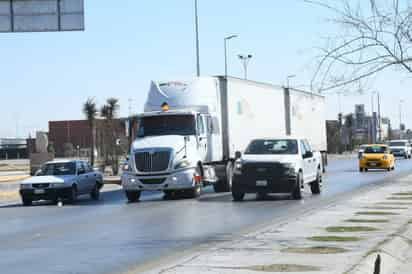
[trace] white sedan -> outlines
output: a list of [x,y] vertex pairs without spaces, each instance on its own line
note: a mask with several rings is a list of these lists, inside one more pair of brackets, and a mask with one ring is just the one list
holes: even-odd
[[50,200],[56,202],[60,200],[66,200],[70,203],[74,203],[79,195],[88,194],[95,200],[99,199],[100,190],[103,185],[103,177],[101,173],[94,171],[89,163],[85,161],[75,160],[69,160],[67,161],[54,161],[46,163],[36,173],[36,175],[21,182],[20,187],[20,194],[24,205],[27,206],[31,205],[33,201],[46,200]]

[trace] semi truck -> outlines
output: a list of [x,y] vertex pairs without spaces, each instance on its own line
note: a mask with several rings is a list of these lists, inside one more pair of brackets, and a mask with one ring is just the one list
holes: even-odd
[[295,89],[264,83],[223,76],[197,77],[190,81],[172,81],[160,82],[152,81],[144,107],[144,112],[137,117],[138,124],[137,137],[131,145],[128,167],[122,175],[122,186],[130,203],[139,200],[142,191],[163,191],[166,197],[181,193],[191,197],[199,197],[202,186],[211,184],[216,192],[227,192],[231,190],[236,152],[243,151],[252,139],[289,136],[302,136],[310,142],[314,150],[326,155],[326,139],[325,98],[321,95]]

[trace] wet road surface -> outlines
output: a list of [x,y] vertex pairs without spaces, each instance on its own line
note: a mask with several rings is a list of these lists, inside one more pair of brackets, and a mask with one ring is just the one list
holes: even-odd
[[229,239],[234,235],[270,222],[280,222],[304,214],[310,210],[325,206],[337,199],[343,199],[353,191],[359,191],[365,187],[371,187],[375,184],[390,183],[392,178],[410,173],[412,169],[412,160],[398,160],[396,172],[385,172],[377,171],[359,174],[356,159],[343,159],[332,161],[324,178],[324,192],[319,196],[312,196],[307,189],[304,195],[304,201],[295,201],[279,196],[274,196],[264,201],[256,201],[255,195],[248,195],[244,203],[233,203],[230,194],[214,194],[209,187],[199,200],[182,200],[164,201],[161,193],[144,193],[141,203],[127,204],[123,194],[120,190],[102,193],[102,200],[97,203],[86,198],[81,199],[76,205],[66,205],[60,208],[53,205],[42,204],[27,208],[19,205],[0,207],[0,268],[3,273],[13,274],[30,273],[118,273],[200,245]]

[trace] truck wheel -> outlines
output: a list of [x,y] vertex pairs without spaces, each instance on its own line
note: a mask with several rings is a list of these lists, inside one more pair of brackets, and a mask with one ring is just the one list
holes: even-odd
[[32,204],[32,199],[29,198],[25,196],[23,196],[22,199],[23,205],[26,206],[31,206]]
[[90,194],[91,199],[96,200],[94,201],[98,201],[100,197],[100,190],[101,188],[99,184],[97,183],[94,188]]
[[302,192],[301,188],[303,181],[303,176],[301,172],[298,175],[297,181],[295,187],[295,188],[292,193],[292,198],[295,200],[301,200],[302,198]]
[[362,172],[360,173],[364,172],[364,169],[363,168],[359,168],[359,172]]
[[141,193],[140,191],[125,191],[125,193],[129,203],[134,203],[139,201]]
[[232,189],[232,196],[234,201],[238,202],[243,201],[245,194],[245,193]]
[[318,168],[317,176],[315,181],[310,184],[312,194],[320,194],[321,192],[322,184],[322,180],[320,168]]
[[77,192],[77,188],[74,184],[71,189],[69,198],[68,199],[68,203],[70,204],[74,204],[76,202],[78,194]]
[[226,177],[225,179],[221,179],[217,182],[214,185],[214,189],[216,193],[229,192],[230,192],[232,188],[233,176],[233,166],[232,162],[228,162],[226,166]]
[[184,191],[185,197],[189,199],[194,199],[199,197],[201,193],[201,188],[200,184],[197,184],[194,188],[187,190]]

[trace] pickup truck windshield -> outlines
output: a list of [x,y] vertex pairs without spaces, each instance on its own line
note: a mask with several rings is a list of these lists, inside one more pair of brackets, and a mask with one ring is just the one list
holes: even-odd
[[59,163],[47,164],[43,166],[42,165],[41,171],[36,175],[39,176],[52,176],[71,175],[75,175],[76,173],[76,166],[74,162],[71,162],[67,163]]
[[387,148],[382,146],[371,146],[373,147],[369,147],[365,148],[365,149],[364,153],[367,154],[382,154],[387,152]]
[[298,148],[297,141],[295,140],[255,140],[250,143],[245,152],[245,154],[259,155],[260,154],[298,154]]
[[406,142],[389,142],[389,146],[393,146],[391,147],[398,146],[406,146]]
[[154,136],[171,135],[180,135],[184,136],[196,134],[196,128],[195,117],[192,115],[161,115],[159,116],[155,116],[145,117],[140,120],[140,124],[138,132],[138,137]]

